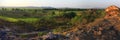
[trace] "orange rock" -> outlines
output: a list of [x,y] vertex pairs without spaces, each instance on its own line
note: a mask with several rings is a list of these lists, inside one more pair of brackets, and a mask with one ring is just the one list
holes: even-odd
[[99,26],[99,31],[102,31],[104,29],[100,27]]
[[109,7],[105,9],[106,14],[105,18],[112,18],[118,16],[118,15],[120,12],[119,13],[119,8],[117,6],[113,5],[111,6],[109,6]]
[[115,10],[115,11],[119,11],[119,7],[118,7],[114,5],[110,6],[104,10],[106,11],[104,12],[109,12]]
[[101,35],[103,33],[100,31],[94,31],[94,35],[97,36]]

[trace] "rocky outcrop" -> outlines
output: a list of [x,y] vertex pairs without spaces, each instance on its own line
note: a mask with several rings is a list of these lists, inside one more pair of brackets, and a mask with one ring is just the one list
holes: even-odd
[[113,5],[111,7],[110,5],[107,9],[106,7],[105,13],[106,11],[106,15],[105,18],[110,18],[117,17],[120,12],[119,8],[117,6]]
[[92,23],[88,24],[82,28],[81,28],[75,32],[74,32],[69,36],[70,40],[120,40],[120,19],[119,21],[120,17],[118,16],[120,12],[119,13],[119,8],[116,6],[111,6],[107,8],[106,8],[105,12],[106,10],[106,14],[105,18],[98,19]]
[[73,38],[75,37],[79,39],[80,40],[120,40],[119,36],[120,38],[120,32],[116,29],[114,24],[112,23],[111,22],[111,21],[105,19],[100,22],[96,24],[98,25],[95,24],[93,27],[91,24],[91,27],[86,26],[85,28],[82,28],[76,32],[75,32],[70,36],[71,40],[75,39]]

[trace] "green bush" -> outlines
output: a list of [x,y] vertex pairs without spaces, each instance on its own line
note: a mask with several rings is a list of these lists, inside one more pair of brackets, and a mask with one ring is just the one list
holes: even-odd
[[38,36],[42,36],[48,33],[44,32],[40,32],[39,31]]
[[71,18],[70,19],[75,17],[76,15],[76,13],[74,12],[66,12],[68,13],[64,13],[63,16],[63,17],[67,18]]

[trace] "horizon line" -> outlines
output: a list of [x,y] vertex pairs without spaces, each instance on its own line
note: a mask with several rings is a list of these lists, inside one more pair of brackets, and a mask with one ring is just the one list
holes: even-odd
[[[46,6],[0,6],[1,7],[29,7],[27,8],[32,7],[46,7],[57,8],[77,8],[88,9],[94,8],[98,9],[100,9],[98,8],[103,9],[103,7],[88,7],[84,8],[80,7],[58,7]],[[106,8],[105,6],[104,8]]]

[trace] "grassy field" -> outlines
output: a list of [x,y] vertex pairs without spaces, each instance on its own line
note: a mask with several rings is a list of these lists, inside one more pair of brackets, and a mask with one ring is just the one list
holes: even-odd
[[14,18],[10,17],[0,16],[0,20],[1,19],[11,22],[15,22],[22,21],[29,23],[35,22],[36,21],[40,19],[38,18]]
[[[47,30],[45,31],[51,30],[53,30],[51,31],[58,33],[56,32],[61,32],[66,30],[72,27],[74,27],[73,25],[87,24],[92,22],[97,18],[103,17],[105,14],[103,9],[32,9],[22,8],[24,9],[20,8],[1,8],[0,11],[0,19],[7,21],[8,22],[2,22],[6,27],[6,23],[8,23],[8,25],[12,23],[12,25],[9,26],[12,26],[14,29],[14,25],[16,26],[19,31],[27,32],[30,31],[36,31],[34,30],[40,31]],[[27,31],[22,31],[25,30]],[[10,21],[11,23],[9,23]]]

